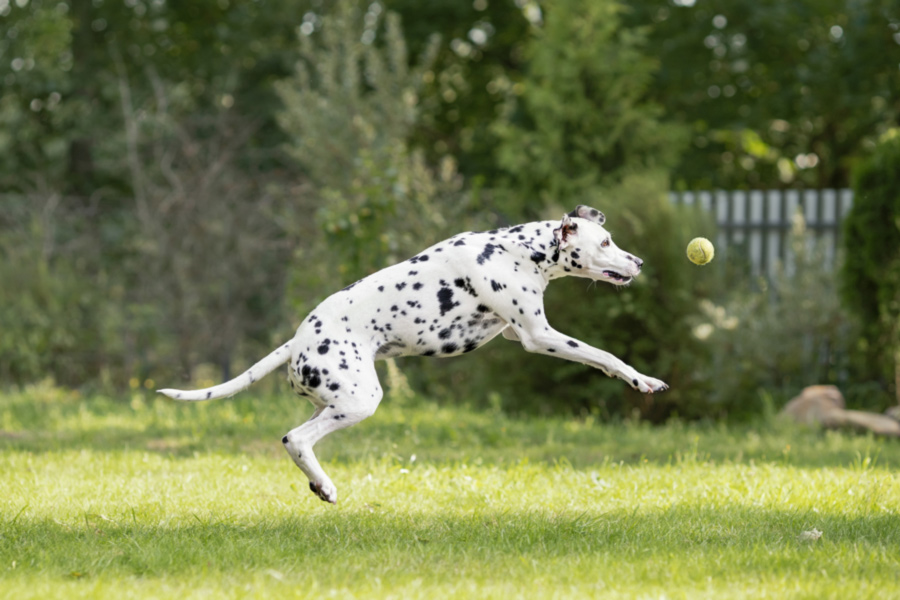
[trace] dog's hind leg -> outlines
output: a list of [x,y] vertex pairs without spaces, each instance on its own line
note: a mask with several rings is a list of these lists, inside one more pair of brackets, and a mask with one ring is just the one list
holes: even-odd
[[317,390],[318,402],[319,407],[307,422],[289,432],[282,440],[286,450],[297,465],[310,480],[310,488],[320,499],[333,503],[337,503],[337,493],[336,488],[319,463],[313,450],[316,443],[329,434],[353,425],[374,414],[383,396],[383,392],[376,375],[374,365],[370,364],[366,373],[357,375],[353,380],[348,376],[339,379],[326,381],[321,391]]

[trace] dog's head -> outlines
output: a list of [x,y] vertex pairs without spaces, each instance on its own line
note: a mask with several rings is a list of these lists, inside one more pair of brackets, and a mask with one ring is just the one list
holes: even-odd
[[617,247],[604,227],[605,217],[600,211],[580,204],[575,210],[563,217],[559,227],[553,231],[559,254],[558,263],[569,270],[569,274],[619,285],[627,284],[640,273],[643,261]]

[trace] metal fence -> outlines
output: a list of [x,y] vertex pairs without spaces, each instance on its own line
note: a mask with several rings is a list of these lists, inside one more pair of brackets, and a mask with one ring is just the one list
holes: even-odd
[[753,275],[772,277],[779,263],[790,266],[790,252],[789,235],[797,213],[803,216],[806,227],[823,246],[825,264],[833,268],[839,242],[842,220],[852,206],[853,192],[849,189],[824,189],[820,190],[727,190],[671,192],[670,197],[675,204],[692,205],[713,213],[717,228],[715,243],[717,255],[725,259],[746,258]]

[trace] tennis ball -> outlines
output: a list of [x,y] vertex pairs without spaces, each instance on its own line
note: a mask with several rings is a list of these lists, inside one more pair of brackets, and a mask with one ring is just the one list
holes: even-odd
[[688,244],[687,251],[687,255],[690,261],[698,265],[704,265],[708,263],[714,258],[715,250],[713,244],[706,238],[699,237],[694,239]]

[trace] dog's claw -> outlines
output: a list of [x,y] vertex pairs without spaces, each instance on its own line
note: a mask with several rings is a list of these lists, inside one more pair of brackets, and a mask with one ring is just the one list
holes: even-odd
[[337,505],[337,496],[336,489],[331,482],[321,482],[315,483],[311,481],[309,484],[310,490],[318,497],[322,500]]

